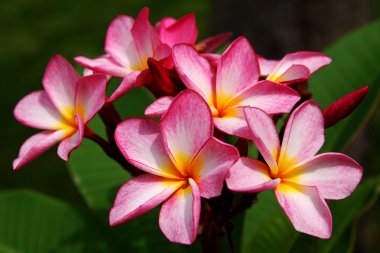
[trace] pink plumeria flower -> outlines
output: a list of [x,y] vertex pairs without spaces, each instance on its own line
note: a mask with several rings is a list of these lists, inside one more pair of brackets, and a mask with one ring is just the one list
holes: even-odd
[[117,194],[114,205],[110,212],[109,220],[111,225],[116,225],[130,220],[152,209],[163,202],[159,218],[159,226],[166,237],[173,242],[187,244],[193,243],[196,238],[200,214],[201,197],[210,198],[220,196],[226,172],[240,156],[236,148],[224,143],[213,137],[213,131],[214,127],[209,107],[199,95],[187,89],[178,95],[163,118],[160,123],[150,119],[136,118],[124,120],[117,128],[115,134],[116,142],[123,154],[130,163],[147,173],[130,180],[122,186]]
[[198,36],[198,32],[195,15],[193,12],[182,17],[177,20],[171,17],[166,17],[156,24],[156,30],[161,42],[171,47],[175,45],[180,43],[184,43],[194,45],[196,41]]
[[[173,47],[173,59],[179,75],[186,87],[195,91],[203,97],[211,109],[215,124],[218,129],[229,134],[247,138],[250,136],[250,131],[244,117],[243,108],[248,106],[260,108],[270,114],[288,113],[300,98],[297,92],[283,85],[268,81],[259,81],[260,72],[257,58],[251,46],[245,37],[240,37],[232,43],[228,49],[224,52],[217,64],[216,73],[214,69],[206,59],[201,56],[190,46],[184,44]],[[147,108],[145,114],[151,116],[158,116],[162,115],[170,104],[172,98],[168,97],[164,97],[159,99]]]
[[252,138],[264,159],[268,165],[254,159],[242,157],[232,166],[226,179],[228,187],[233,191],[244,192],[258,192],[273,188],[278,202],[289,218],[296,230],[322,238],[330,238],[332,230],[332,216],[324,199],[341,199],[350,195],[358,184],[362,176],[362,167],[346,155],[339,153],[328,153],[316,154],[323,144],[324,140],[324,121],[322,112],[316,103],[311,100],[300,105],[291,115],[287,124],[281,146],[275,125],[270,117],[260,109],[254,108],[245,108],[245,114],[252,133]]
[[198,30],[196,22],[196,18],[194,13],[190,13],[182,17],[177,20],[171,17],[166,17],[156,24],[156,30],[161,41],[165,44],[171,47],[175,45],[185,43],[185,44],[194,45],[197,51],[203,53],[208,53],[214,51],[227,41],[231,37],[231,33],[225,33],[216,35],[205,39],[196,44],[197,39],[198,35]]
[[19,155],[13,162],[13,169],[19,169],[37,157],[57,143],[61,142],[58,148],[58,154],[63,160],[68,160],[70,152],[79,146],[82,140],[84,133],[84,127],[103,106],[105,99],[106,76],[97,74],[84,77],[81,78],[67,60],[61,56],[57,55],[51,59],[46,69],[43,79],[44,90],[36,91],[31,93],[22,99],[16,106],[14,112],[14,116],[18,121],[27,126],[39,129],[43,129],[44,131],[34,135],[25,141],[20,150]]
[[272,60],[268,60],[262,57],[258,57],[259,61],[261,76],[266,78],[266,80],[284,84],[289,84],[298,82],[302,82],[308,80],[313,73],[325,66],[331,63],[331,58],[322,53],[318,52],[308,52],[298,52],[285,55],[280,61]]
[[110,101],[114,101],[123,95],[136,85],[140,85],[144,84],[144,76],[139,76],[143,71],[148,69],[147,61],[149,57],[159,60],[166,58],[171,54],[171,50],[169,46],[162,43],[155,29],[149,22],[149,8],[143,8],[137,16],[135,21],[131,16],[121,15],[114,19],[109,27],[106,35],[105,48],[106,55],[100,57],[95,59],[91,59],[81,56],[75,57],[75,61],[86,68],[91,70],[96,73],[101,73],[123,79],[120,85],[110,97]]

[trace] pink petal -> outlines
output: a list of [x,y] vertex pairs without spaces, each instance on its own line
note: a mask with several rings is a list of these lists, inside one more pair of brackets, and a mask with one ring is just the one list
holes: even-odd
[[115,139],[118,146],[125,158],[133,165],[149,173],[159,176],[176,179],[181,178],[181,175],[175,168],[167,154],[161,137],[159,123],[150,119],[130,118],[119,124],[115,132]]
[[67,114],[67,110],[74,109],[75,93],[77,83],[79,79],[79,75],[68,61],[60,55],[56,55],[49,62],[44,74],[43,81],[43,85],[50,98],[53,103],[57,108],[63,115]]
[[[168,45],[164,44],[159,44],[155,49],[153,56],[154,59],[160,60],[164,60],[164,58],[170,58],[172,50],[171,49]],[[147,61],[149,59],[148,57]],[[147,62],[146,63],[147,65]]]
[[245,117],[250,128],[252,132],[252,138],[258,149],[265,160],[269,166],[271,170],[271,174],[276,178],[278,173],[277,159],[280,149],[280,143],[276,127],[273,122],[270,116],[260,109],[256,108],[248,108],[248,107],[244,109]]
[[84,124],[83,120],[80,115],[76,115],[75,118],[78,125],[78,130],[72,135],[68,137],[61,142],[58,147],[58,151],[57,152],[60,158],[66,161],[68,160],[71,152],[75,149],[79,147],[82,141],[84,134]]
[[164,115],[169,108],[174,99],[175,98],[170,96],[167,96],[159,98],[156,100],[146,108],[144,113],[146,116],[155,117],[160,117]]
[[130,180],[121,187],[118,192],[113,206],[109,215],[109,220],[111,227],[128,221],[145,213],[152,209],[169,197],[186,182],[183,181],[171,180],[148,174],[144,174]]
[[298,165],[288,174],[284,175],[287,179],[302,185],[313,186],[317,187],[321,197],[327,199],[341,199],[350,195],[354,190],[360,181],[363,172],[363,168],[359,164],[349,157],[343,154],[337,153],[323,153],[312,158]]
[[166,29],[177,21],[175,18],[169,17],[163,17],[157,24],[156,22],[155,28],[160,37],[161,41],[164,43],[162,39],[160,34],[163,32],[165,32]]
[[298,107],[291,115],[287,123],[285,130],[278,162],[280,168],[290,168],[296,164],[314,156],[322,146],[324,141],[324,121],[322,112],[316,102],[309,100]]
[[135,66],[140,66],[139,58],[131,30],[135,22],[132,17],[121,15],[113,20],[110,25],[107,31],[105,45],[105,52],[109,55],[120,65],[129,69]]
[[331,63],[331,58],[330,58],[322,53],[316,52],[295,52],[297,53],[288,54],[283,58],[272,72],[268,77],[268,79],[271,79],[271,76],[280,76],[286,71],[293,65],[302,65],[308,68],[311,74],[315,72],[319,69]]
[[200,195],[205,198],[210,198],[215,197],[220,195],[222,190],[225,177],[228,170],[232,165],[239,157],[239,152],[235,147],[228,144],[222,142],[216,138],[212,137],[206,143],[195,157],[190,166],[189,173],[192,178],[196,181],[200,191]]
[[216,127],[223,132],[227,133],[228,134],[247,139],[252,139],[252,133],[248,125],[244,116],[244,110],[243,112],[244,107],[236,107],[238,108],[234,108],[228,109],[223,111],[224,114],[223,117],[214,117],[214,122]]
[[244,106],[256,107],[264,111],[268,114],[273,114],[286,113],[290,112],[293,107],[299,100],[300,96],[297,92],[290,88],[280,84],[268,81],[260,81],[255,85],[244,90],[239,94],[237,94],[235,100],[230,104],[234,104],[234,106]]
[[159,225],[161,230],[170,241],[176,243],[191,244],[195,241],[197,234],[200,215],[200,200],[199,189],[193,180],[189,178],[189,185],[185,188],[181,188],[167,200],[164,203],[161,209],[159,219]]
[[326,203],[319,195],[318,190],[314,187],[301,186],[296,184],[286,183],[287,184],[282,183],[275,188],[275,194],[278,201],[284,211],[297,231],[325,239],[330,238],[332,230],[332,219],[330,211]]
[[86,76],[79,79],[76,92],[75,102],[76,114],[79,114],[82,118],[85,124],[89,122],[102,107],[105,101],[106,97],[106,93],[107,77],[101,74],[96,74],[94,75]]
[[27,126],[36,128],[41,129],[49,129],[54,130],[59,128],[61,124],[62,118],[60,113],[50,99],[45,91],[36,91],[29,94],[20,100],[17,104],[14,110],[14,115],[17,120],[21,123]]
[[213,95],[214,85],[213,80],[214,76],[213,71],[208,61],[204,58],[198,55],[198,53],[190,46],[182,44],[183,45],[177,45],[173,47],[173,59],[178,73],[181,79],[185,83],[186,87],[195,91],[203,97],[209,104],[213,103]]
[[228,33],[224,33],[209,37],[196,44],[196,46],[195,46],[198,52],[205,53],[210,53],[216,50],[224,44],[232,35],[232,33],[226,32]]
[[269,174],[269,170],[268,166],[261,162],[257,160],[251,158],[245,157],[241,157],[230,169],[227,174],[226,178],[226,182],[229,189],[233,191],[240,192],[248,192],[252,193],[257,192],[261,192],[276,187],[280,183],[280,179],[276,179],[272,180]]
[[260,76],[267,76],[273,71],[280,61],[278,60],[270,60],[258,55],[257,55],[260,68]]
[[148,58],[153,56],[156,50],[156,48],[162,44],[159,38],[157,33],[154,28],[149,21],[149,8],[146,7],[141,10],[137,16],[134,24],[131,31],[139,56],[140,61],[140,65],[145,65]]
[[18,157],[13,161],[13,170],[17,170],[24,166],[36,158],[49,149],[57,143],[62,140],[67,136],[67,132],[64,130],[57,131],[44,131],[36,134],[27,139],[23,144],[20,149]]
[[253,85],[258,81],[260,73],[259,68],[258,61],[252,47],[246,38],[240,37],[234,41],[224,53],[222,56],[217,68],[216,84],[217,102],[219,108],[225,103],[225,97],[233,97],[242,90]]
[[168,153],[176,167],[182,174],[187,175],[187,170],[190,162],[206,142],[213,134],[213,129],[212,116],[209,107],[200,95],[193,91],[189,90],[185,90],[178,95],[172,103],[169,109],[161,121],[161,128],[164,144],[167,147]]
[[267,78],[267,80],[280,83],[287,84],[298,82],[302,82],[308,80],[310,77],[310,72],[308,68],[302,65],[291,65],[285,72],[280,75],[276,76],[277,75],[272,75]]
[[77,62],[77,63],[86,68],[91,70],[95,73],[99,73],[109,75],[116,77],[123,78],[128,75],[129,72],[130,74],[130,69],[124,67],[117,63],[108,56],[102,56],[94,59],[90,59],[82,56],[78,56],[73,59]]
[[139,71],[135,71],[131,72],[124,78],[119,86],[112,94],[109,99],[110,102],[112,102],[118,99],[124,95],[133,88],[136,84],[137,77],[141,74],[140,73]]
[[198,35],[198,31],[196,23],[195,15],[193,12],[182,17],[176,21],[172,22],[168,25],[169,22],[165,22],[165,24],[161,25],[159,30],[157,29],[161,41],[171,47],[177,44],[184,43],[193,45],[196,40]]

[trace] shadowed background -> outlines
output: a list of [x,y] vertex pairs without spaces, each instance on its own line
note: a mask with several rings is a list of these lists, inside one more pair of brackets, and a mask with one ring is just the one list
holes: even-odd
[[[331,1],[291,0],[287,1],[263,0],[214,0],[210,1],[194,0],[143,1],[97,0],[78,1],[70,0],[61,1],[57,0],[46,1],[38,0],[2,0],[0,4],[0,68],[2,80],[0,107],[0,119],[2,130],[0,134],[0,189],[19,188],[27,188],[40,191],[83,207],[84,202],[64,164],[57,156],[54,148],[28,166],[17,172],[13,172],[11,168],[12,161],[17,155],[19,147],[25,139],[36,131],[23,126],[13,118],[12,111],[17,101],[30,92],[42,88],[41,81],[47,63],[54,54],[60,53],[72,62],[72,58],[77,55],[84,55],[92,57],[102,54],[106,30],[112,19],[119,14],[135,16],[142,7],[149,6],[151,10],[151,19],[152,23],[165,16],[179,17],[190,12],[196,12],[200,39],[221,32],[232,31],[235,37],[244,35],[251,41],[257,53],[269,58],[279,59],[285,53],[304,50],[321,50],[347,33],[379,17],[380,1],[360,0],[339,0]],[[362,164],[368,174],[378,174],[380,168],[378,155],[380,151],[380,118],[378,109],[375,115],[345,151]],[[379,201],[359,219],[359,232],[355,252],[378,252],[380,236],[380,205]]]

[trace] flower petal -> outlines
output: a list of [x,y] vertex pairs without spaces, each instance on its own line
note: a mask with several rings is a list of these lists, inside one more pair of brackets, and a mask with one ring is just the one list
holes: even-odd
[[79,147],[82,141],[84,134],[84,124],[83,120],[80,115],[76,115],[75,117],[78,127],[77,131],[72,135],[66,138],[59,144],[57,152],[60,158],[66,161],[68,161],[71,152],[75,149]]
[[317,187],[321,197],[327,199],[341,199],[350,195],[354,190],[360,181],[363,172],[363,168],[359,164],[349,157],[343,154],[337,153],[323,153],[312,158],[300,164],[289,173],[290,174],[283,175],[289,180],[302,185],[313,186]]
[[120,15],[115,18],[111,23],[107,31],[105,45],[105,52],[112,57],[113,61],[114,60],[122,66],[130,69],[135,66],[139,66],[140,63],[137,51],[131,30],[135,22],[132,17],[124,15]]
[[251,45],[245,37],[240,37],[234,41],[224,53],[222,56],[217,68],[216,84],[217,102],[219,108],[227,102],[225,98],[232,98],[242,90],[253,85],[258,81],[260,73],[258,61]]
[[161,209],[159,219],[159,225],[161,230],[170,241],[176,243],[191,244],[195,241],[197,234],[200,215],[200,200],[199,189],[193,180],[189,178],[189,185],[185,188],[181,188],[167,200],[164,203]]
[[282,143],[279,159],[279,167],[290,168],[296,164],[314,156],[322,146],[324,141],[324,121],[322,112],[316,102],[308,100],[301,105],[291,114],[286,126]]
[[212,116],[209,107],[200,95],[193,91],[189,90],[185,90],[178,95],[172,103],[169,109],[161,121],[161,130],[164,144],[168,151],[168,153],[176,167],[183,175],[187,175],[188,166],[193,158],[213,134],[213,127]]
[[171,47],[177,44],[184,43],[193,45],[196,40],[198,35],[198,31],[195,17],[195,13],[190,13],[173,22],[163,24],[157,30],[161,41]]
[[226,32],[228,33],[224,33],[209,37],[201,41],[195,45],[196,48],[198,52],[203,53],[210,53],[214,51],[224,44],[232,35],[232,33]]
[[18,157],[13,161],[13,170],[17,170],[24,166],[36,158],[49,149],[57,143],[62,140],[67,136],[67,132],[64,130],[57,131],[44,131],[36,134],[27,139],[23,144],[20,149]]
[[48,95],[45,91],[36,91],[29,94],[20,100],[17,104],[14,110],[14,115],[17,120],[21,123],[27,126],[40,129],[48,129],[55,130],[59,128],[61,124],[62,118],[60,113],[55,106],[51,101]]
[[278,75],[272,75],[266,79],[271,81],[280,83],[287,84],[298,82],[302,82],[308,80],[310,77],[310,70],[306,67],[302,65],[292,65],[283,73],[277,76]]
[[286,183],[282,183],[275,188],[275,195],[280,205],[297,231],[325,239],[330,238],[332,230],[332,219],[330,211],[326,203],[319,195],[318,190],[314,187],[301,186],[296,184]]
[[198,53],[191,46],[182,44],[173,47],[173,59],[179,76],[186,86],[186,87],[195,91],[203,97],[209,104],[213,104],[213,93],[214,87],[213,80],[214,76],[213,71],[208,61],[204,58],[198,55]]
[[[131,31],[136,47],[137,51],[139,55],[140,63],[141,66],[147,66],[147,59],[153,56],[158,46],[162,44],[154,27],[150,24],[149,19],[149,8],[146,7],[141,10],[137,16],[134,24]],[[159,60],[161,59],[156,59]]]
[[277,159],[280,149],[280,143],[276,127],[274,124],[272,119],[265,112],[260,109],[256,108],[248,108],[248,107],[244,109],[245,117],[247,121],[248,125],[252,132],[252,138],[258,149],[265,160],[269,166],[271,170],[271,174],[276,178],[278,173]]
[[268,114],[286,113],[290,112],[294,105],[299,101],[300,97],[298,93],[292,89],[283,85],[276,83],[264,80],[259,82],[255,85],[244,90],[240,94],[236,95],[236,98],[230,103],[234,106],[238,106],[240,107],[245,106],[256,107],[264,111]]
[[105,101],[106,97],[106,93],[107,77],[102,74],[96,74],[94,75],[86,76],[79,79],[76,92],[75,103],[75,109],[76,113],[82,117],[84,124],[88,123],[102,107]]
[[128,221],[145,213],[152,209],[169,197],[186,182],[183,181],[171,180],[148,174],[144,174],[130,180],[121,187],[118,192],[113,206],[109,215],[109,220],[111,227]]
[[174,99],[174,97],[170,96],[167,96],[159,98],[156,100],[146,108],[144,113],[146,116],[155,117],[160,117],[164,115],[169,108]]
[[114,61],[113,59],[106,55],[94,59],[90,59],[82,56],[78,56],[73,59],[80,65],[86,68],[91,70],[95,73],[99,73],[109,75],[116,77],[123,78],[128,75],[131,71],[131,70],[127,68],[122,66]]
[[331,58],[322,53],[318,52],[297,52],[295,53],[287,54],[278,64],[268,77],[268,80],[271,80],[272,76],[279,76],[286,72],[292,65],[302,65],[308,68],[311,74],[315,72],[319,69],[331,63]]
[[269,170],[268,166],[261,162],[257,160],[251,158],[245,157],[241,157],[230,169],[227,174],[226,178],[226,182],[229,189],[233,191],[240,192],[250,192],[250,193],[263,191],[274,188],[280,183],[280,179],[276,179],[272,180],[269,174]]
[[260,68],[260,76],[267,76],[275,69],[277,65],[280,61],[278,60],[270,60],[258,55],[257,55]]
[[112,102],[118,99],[124,95],[129,91],[136,85],[136,81],[141,72],[137,71],[132,71],[124,78],[119,86],[112,94],[109,99],[110,102]]
[[56,55],[49,62],[44,74],[43,81],[43,85],[51,100],[58,110],[70,120],[72,115],[67,115],[68,111],[73,110],[74,108],[75,94],[77,83],[79,79],[79,75],[68,61],[60,55]]
[[189,173],[192,178],[196,181],[200,191],[200,195],[205,198],[210,198],[215,197],[220,195],[222,190],[225,177],[228,170],[239,157],[239,152],[235,147],[225,143],[213,137],[211,137],[202,148],[191,163]]
[[181,175],[175,168],[167,154],[161,137],[159,123],[150,119],[130,118],[119,124],[115,132],[115,139],[118,146],[125,158],[133,165],[140,169],[152,174],[159,176],[176,179],[181,178]]
[[252,133],[248,125],[244,116],[244,114],[243,107],[236,107],[238,108],[234,108],[228,109],[223,111],[223,117],[214,117],[214,122],[216,127],[220,130],[228,134],[236,136],[247,139],[252,139]]

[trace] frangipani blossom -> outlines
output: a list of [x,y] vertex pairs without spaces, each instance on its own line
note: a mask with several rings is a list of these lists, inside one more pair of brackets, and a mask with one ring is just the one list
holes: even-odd
[[258,57],[260,68],[260,75],[270,81],[284,84],[288,84],[305,81],[309,79],[312,74],[323,67],[331,63],[331,58],[322,53],[318,52],[295,52],[297,53],[286,54],[280,61],[272,60],[268,60],[262,57]]
[[51,59],[46,69],[43,79],[44,90],[36,91],[31,93],[22,99],[16,106],[14,112],[14,116],[18,121],[27,126],[39,129],[43,129],[44,131],[34,135],[25,141],[20,150],[19,156],[13,161],[13,169],[19,169],[40,155],[58,142],[61,142],[58,148],[58,155],[64,160],[68,160],[70,152],[79,146],[82,140],[84,133],[84,127],[102,107],[105,101],[105,89],[107,80],[105,75],[92,75],[81,78],[67,60],[61,56],[57,55]]
[[149,57],[159,60],[167,57],[171,54],[171,50],[169,46],[162,43],[155,29],[149,22],[149,8],[143,8],[137,16],[135,21],[131,16],[121,15],[114,19],[108,29],[105,44],[105,52],[108,54],[95,59],[91,59],[81,56],[75,57],[75,61],[86,68],[90,69],[95,73],[100,73],[116,77],[123,78],[120,85],[110,97],[111,102],[128,92],[137,82],[141,85],[144,84],[143,76],[139,74],[148,68],[147,61]]
[[214,127],[209,107],[201,97],[193,91],[187,90],[179,94],[174,100],[166,114],[159,123],[150,119],[136,118],[128,119],[119,124],[114,135],[118,146],[125,157],[130,163],[147,173],[130,180],[122,186],[117,194],[114,205],[110,212],[109,220],[111,225],[116,225],[132,219],[148,211],[163,202],[159,218],[159,225],[163,233],[170,241],[185,244],[192,244],[196,238],[200,214],[201,197],[208,198],[220,196],[226,172],[239,157],[238,150],[234,147],[224,143],[213,137],[213,131]]
[[[240,37],[231,44],[229,48],[225,51],[218,62],[216,70],[210,65],[209,61],[202,57],[190,46],[184,44],[173,47],[173,59],[178,73],[181,79],[188,88],[195,91],[203,97],[211,109],[216,127],[222,131],[236,136],[248,138],[250,135],[250,131],[244,117],[243,108],[248,106],[260,108],[270,114],[288,113],[300,98],[297,92],[283,85],[268,81],[259,81],[260,72],[258,62],[255,54],[250,44],[244,37]],[[161,98],[148,107],[145,111],[146,115],[152,115],[156,116],[165,111],[169,105],[171,100],[170,98]]]
[[312,101],[304,103],[292,113],[287,124],[281,146],[275,125],[270,117],[260,109],[254,108],[245,108],[245,114],[252,133],[252,138],[264,159],[268,165],[254,159],[242,157],[232,166],[226,179],[227,185],[231,190],[241,192],[258,192],[273,188],[278,202],[289,218],[296,230],[322,238],[330,238],[332,230],[332,216],[324,199],[341,199],[350,195],[359,183],[362,175],[362,167],[346,155],[339,153],[328,153],[316,154],[323,144],[324,140],[324,122],[322,112],[316,103]]
[[175,45],[184,43],[185,44],[194,45],[197,51],[201,53],[208,53],[213,51],[220,47],[224,43],[231,37],[231,33],[225,33],[210,37],[203,40],[196,44],[196,42],[198,35],[198,30],[196,22],[196,18],[194,13],[191,13],[184,16],[177,20],[171,17],[164,18],[156,24],[156,30],[161,41],[165,44],[171,47]]

